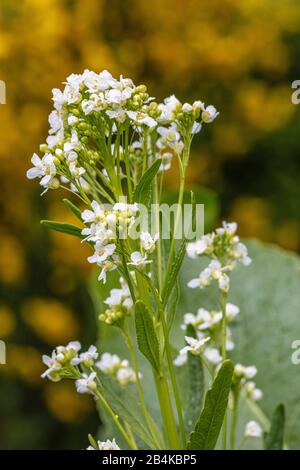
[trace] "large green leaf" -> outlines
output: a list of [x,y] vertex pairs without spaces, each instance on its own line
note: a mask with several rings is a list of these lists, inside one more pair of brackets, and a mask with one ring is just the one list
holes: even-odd
[[55,231],[75,236],[82,239],[83,237],[81,233],[82,229],[78,227],[71,224],[64,223],[56,221],[46,220],[41,220],[41,224],[46,227]]
[[274,411],[272,416],[271,427],[269,432],[265,434],[264,438],[265,450],[279,450],[283,449],[284,439],[285,412],[284,406],[283,404],[279,404]]
[[[255,379],[257,386],[263,390],[264,396],[259,403],[266,415],[270,416],[277,403],[284,401],[286,408],[286,418],[285,439],[289,447],[297,449],[300,445],[300,434],[299,430],[300,408],[299,396],[300,384],[300,369],[290,361],[293,350],[291,346],[293,341],[300,338],[300,260],[298,256],[284,251],[272,245],[264,245],[255,241],[249,241],[247,244],[253,263],[247,267],[240,266],[236,272],[232,274],[231,288],[229,301],[238,305],[241,311],[235,322],[231,327],[236,346],[232,354],[234,360],[246,365],[255,364],[259,370]],[[206,259],[192,260],[186,259],[181,274],[180,284],[182,288],[178,311],[182,316],[185,312],[196,312],[198,307],[213,308],[218,307],[218,292],[213,288],[200,290],[187,288],[187,281],[199,275],[200,270],[209,263]],[[246,420],[243,416],[243,412],[239,419],[239,434],[243,433]],[[177,333],[176,344],[180,344],[179,337],[183,343],[182,333],[178,327],[172,330]],[[253,445],[258,446],[258,440],[248,440],[247,446]],[[178,323],[182,321],[179,314]],[[253,415],[251,419],[258,419]]]
[[170,294],[173,289],[176,285],[177,276],[182,264],[185,255],[186,249],[186,241],[184,240],[181,244],[179,248],[177,254],[176,252],[175,257],[171,266],[170,272],[166,281],[166,284],[163,293],[163,300],[164,304],[166,304]]
[[148,206],[151,198],[151,191],[152,183],[160,167],[162,161],[158,158],[152,165],[142,176],[138,184],[135,189],[133,197],[134,201],[145,206]]
[[82,222],[82,215],[80,209],[72,202],[69,199],[65,198],[64,197],[63,201],[66,206],[76,217],[76,218]]
[[138,346],[143,355],[146,357],[154,369],[159,372],[160,363],[159,354],[159,345],[156,333],[154,327],[153,320],[150,314],[148,309],[142,301],[138,300],[135,306],[135,319],[136,333]]
[[231,386],[233,371],[233,363],[229,360],[225,360],[222,365],[214,381],[211,389],[207,392],[205,400],[204,408],[200,415],[195,427],[195,430],[191,433],[188,445],[188,450],[213,450],[217,442],[221,430],[227,407],[229,394]]
[[[189,389],[187,403],[187,408],[185,414],[185,424],[186,432],[190,433],[193,428],[195,427],[196,421],[200,414],[202,407],[203,398],[204,392],[204,371],[202,362],[199,356],[196,356],[188,352],[188,369]],[[196,333],[194,327],[191,325],[187,325],[186,335],[192,337],[196,337]]]

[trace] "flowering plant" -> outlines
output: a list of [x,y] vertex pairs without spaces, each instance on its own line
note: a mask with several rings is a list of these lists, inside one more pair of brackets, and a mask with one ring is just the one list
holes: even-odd
[[[158,104],[149,95],[145,85],[135,86],[131,79],[114,77],[106,70],[99,74],[86,70],[81,74],[68,77],[63,91],[53,89],[54,108],[49,117],[50,129],[46,143],[40,146],[42,157],[34,154],[32,158],[33,167],[27,171],[28,178],[39,178],[44,193],[51,189],[62,188],[78,197],[78,205],[65,198],[64,203],[80,221],[81,227],[54,221],[42,221],[45,225],[55,230],[77,236],[94,251],[87,260],[99,268],[99,289],[106,283],[112,271],[119,272],[119,284],[111,289],[99,318],[105,328],[114,328],[115,334],[123,337],[130,359],[122,359],[114,353],[104,352],[100,355],[96,347],[91,345],[85,353],[77,341],[56,348],[50,356],[42,357],[47,369],[42,376],[54,381],[73,379],[78,393],[90,393],[114,423],[118,444],[113,436],[103,443],[89,435],[91,450],[118,450],[120,445],[132,449],[144,448],[161,449],[212,449],[219,445],[224,449],[241,447],[245,438],[262,436],[262,424],[252,420],[247,424],[242,442],[237,442],[236,433],[239,401],[244,397],[257,417],[263,416],[256,402],[263,396],[255,383],[256,367],[235,364],[227,357],[234,344],[229,325],[239,313],[239,307],[229,302],[230,275],[239,265],[248,266],[251,262],[246,246],[238,239],[236,224],[223,222],[222,227],[193,241],[184,236],[177,237],[185,188],[185,179],[192,140],[205,124],[210,124],[219,115],[214,106],[206,106],[200,101],[183,104],[173,95]],[[196,313],[185,313],[182,324],[186,345],[176,354],[170,338],[175,308],[174,293],[185,252],[191,258],[205,257],[209,259],[208,266],[187,284],[190,289],[205,289],[213,284],[217,285],[219,301],[213,311],[200,307]],[[178,161],[180,176],[178,199],[169,241],[163,237],[163,222],[160,212],[165,171],[169,169],[174,158]],[[143,381],[144,370],[140,371],[138,365],[144,355],[153,375],[162,422],[155,420],[145,396]],[[179,383],[180,368],[186,365],[191,372],[189,403],[185,406]],[[272,426],[265,438],[268,448],[282,445],[281,427]],[[126,406],[125,396],[135,388],[139,400],[131,407]],[[142,215],[154,209],[152,228],[145,229]],[[195,219],[195,200],[191,193],[191,221]],[[283,410],[278,407],[275,423],[283,420]],[[209,387],[203,405],[204,381]]]

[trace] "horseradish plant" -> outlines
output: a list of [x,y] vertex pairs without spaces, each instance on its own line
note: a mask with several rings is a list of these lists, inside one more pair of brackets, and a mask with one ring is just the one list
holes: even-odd
[[[150,97],[145,85],[135,86],[131,79],[114,77],[106,70],[99,74],[86,70],[81,75],[73,74],[68,77],[63,90],[53,89],[54,109],[49,116],[50,130],[46,142],[40,146],[41,157],[34,153],[32,160],[33,167],[27,171],[28,178],[39,178],[44,194],[50,189],[62,188],[78,198],[78,206],[66,198],[64,202],[80,221],[80,226],[51,221],[42,221],[50,228],[79,237],[91,247],[92,253],[87,262],[97,265],[99,272],[99,290],[113,271],[119,272],[119,285],[115,285],[105,301],[106,308],[98,315],[103,328],[114,328],[114,335],[122,335],[127,347],[130,360],[121,358],[112,352],[99,353],[95,345],[81,353],[81,345],[77,340],[56,348],[50,357],[42,357],[47,369],[42,376],[52,381],[73,380],[78,393],[91,394],[114,423],[119,443],[112,435],[104,443],[89,436],[90,449],[116,450],[120,448],[189,449],[237,448],[246,437],[261,437],[262,426],[253,420],[248,423],[243,436],[236,436],[239,397],[247,399],[254,411],[260,410],[255,403],[263,396],[253,380],[257,372],[255,366],[234,365],[227,355],[234,346],[229,325],[239,313],[239,308],[229,302],[230,275],[239,264],[246,266],[251,262],[246,249],[237,236],[235,223],[224,223],[221,228],[192,242],[175,236],[179,228],[185,187],[185,179],[193,137],[207,124],[211,124],[219,114],[213,106],[206,106],[200,101],[182,104],[173,94],[160,104]],[[176,355],[170,341],[174,304],[174,291],[185,252],[192,259],[204,256],[209,260],[207,267],[188,283],[190,289],[206,289],[216,283],[220,297],[215,310],[207,310],[204,305],[196,311],[182,316],[186,346]],[[170,168],[173,159],[177,159],[180,173],[178,202],[170,241],[164,239],[159,208],[163,192],[164,172]],[[149,361],[160,410],[161,420],[155,419],[144,394],[143,372],[138,369],[141,353]],[[191,372],[191,392],[189,407],[183,406],[183,398],[178,382],[179,367],[188,367]],[[134,416],[135,411],[116,397],[128,392],[127,388],[135,388],[138,398],[135,407],[143,417],[137,420]],[[154,206],[154,224],[149,230],[139,229],[141,214],[149,211]],[[203,407],[201,401],[203,369],[208,387]],[[267,435],[271,447],[277,433]],[[196,207],[191,194],[192,216]]]

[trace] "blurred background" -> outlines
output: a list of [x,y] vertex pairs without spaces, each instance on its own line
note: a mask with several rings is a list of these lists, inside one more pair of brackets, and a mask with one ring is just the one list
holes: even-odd
[[[158,101],[174,92],[183,102],[201,98],[206,104],[214,104],[221,113],[215,123],[196,137],[189,174],[189,185],[211,188],[219,199],[219,217],[238,221],[241,235],[276,243],[289,250],[300,251],[300,170],[299,151],[300,107],[291,103],[291,82],[300,78],[300,5],[298,0],[151,0],[0,0],[0,79],[5,81],[7,89],[6,104],[0,106],[1,211],[0,232],[0,338],[7,343],[7,365],[0,365],[0,449],[82,448],[87,434],[96,432],[97,423],[92,400],[87,396],[77,396],[72,384],[43,382],[39,377],[42,371],[41,354],[50,351],[53,346],[77,338],[88,345],[97,337],[92,305],[86,286],[89,274],[85,250],[76,239],[44,231],[38,223],[43,218],[66,220],[69,216],[60,201],[63,194],[50,191],[41,199],[39,184],[27,182],[25,175],[32,154],[45,139],[48,127],[47,118],[51,108],[51,89],[58,86],[72,72],[80,73],[86,68],[129,76],[137,83],[145,83]],[[168,186],[176,190],[176,168],[168,173]]]

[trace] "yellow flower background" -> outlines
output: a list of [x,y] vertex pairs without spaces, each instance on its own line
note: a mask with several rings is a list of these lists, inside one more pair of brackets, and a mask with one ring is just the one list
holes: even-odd
[[[90,272],[86,257],[88,250],[75,239],[47,232],[38,224],[41,218],[68,220],[70,216],[60,203],[61,195],[50,191],[41,199],[38,184],[26,181],[25,175],[32,154],[46,137],[48,115],[51,109],[51,89],[60,85],[67,75],[88,68],[98,71],[104,69],[133,78],[136,83],[143,82],[159,100],[173,92],[182,100],[202,99],[206,104],[214,104],[220,112],[217,122],[196,139],[189,174],[189,184],[212,188],[220,199],[220,216],[239,222],[240,234],[276,243],[288,249],[300,251],[299,184],[299,146],[300,108],[291,103],[291,82],[300,78],[300,3],[292,0],[151,0],[0,0],[0,79],[6,83],[6,105],[0,105],[1,216],[0,223],[0,338],[7,343],[7,365],[0,365],[0,448],[80,448],[88,432],[96,431],[97,423],[89,397],[78,397],[70,385],[45,383],[39,378],[42,371],[41,353],[50,351],[53,346],[77,338],[88,345],[96,336],[91,303],[85,286]],[[177,173],[175,165],[167,176],[168,187],[176,189]]]

